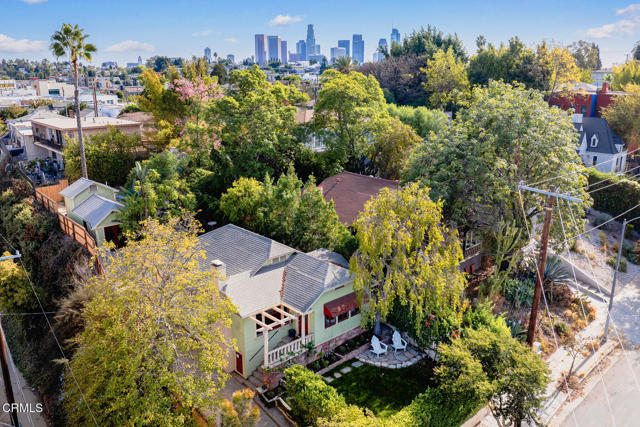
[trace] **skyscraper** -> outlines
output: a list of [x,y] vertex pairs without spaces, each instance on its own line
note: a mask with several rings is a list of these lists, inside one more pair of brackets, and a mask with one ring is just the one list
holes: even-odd
[[346,53],[345,54],[346,56],[350,56],[350,40],[338,40],[338,47],[344,48]]
[[204,55],[208,62],[211,62],[211,49],[208,47],[207,46],[204,50]]
[[306,55],[308,59],[310,55],[312,55],[316,54],[315,50],[316,46],[315,41],[315,37],[313,24],[309,24],[307,29],[306,46]]
[[299,40],[296,44],[296,53],[298,56],[298,60],[302,61],[307,60],[307,51],[306,44],[305,40]]
[[331,64],[335,63],[335,60],[340,57],[345,56],[346,56],[346,49],[342,47],[332,47],[330,53],[331,51]]
[[281,62],[281,40],[279,36],[275,35],[271,36],[267,36],[267,49],[268,53],[267,56],[268,62],[277,61]]
[[267,36],[264,34],[255,34],[255,57],[254,62],[262,66],[267,65]]
[[352,40],[352,50],[353,54],[352,55],[355,61],[359,64],[364,64],[364,41],[361,34],[354,34]]
[[[385,58],[384,54],[379,52],[377,48],[375,53],[374,51],[373,58],[374,62],[380,62]],[[378,48],[387,49],[388,49],[387,41],[384,37],[379,40]]]
[[287,45],[287,41],[282,40],[280,43],[281,59],[281,63],[283,64],[287,64],[288,60],[288,54]]
[[392,30],[390,38],[390,47],[392,47],[394,42],[400,44],[400,34],[397,28],[392,28]]

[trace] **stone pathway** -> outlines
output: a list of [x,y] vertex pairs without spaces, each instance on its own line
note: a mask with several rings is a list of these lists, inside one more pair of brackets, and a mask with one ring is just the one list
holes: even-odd
[[363,353],[357,358],[361,363],[365,363],[374,366],[392,369],[404,368],[414,364],[426,357],[426,354],[410,346],[407,350],[395,352],[390,349],[384,355],[378,356],[369,351]]

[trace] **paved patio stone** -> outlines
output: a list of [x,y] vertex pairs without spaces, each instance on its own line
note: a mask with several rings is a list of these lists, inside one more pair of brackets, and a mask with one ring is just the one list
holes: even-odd
[[334,373],[334,376],[336,379],[342,377],[342,373],[341,375],[339,372],[335,372],[337,373]]
[[363,363],[359,360],[355,362],[352,365],[352,367],[357,368],[363,365]]
[[327,383],[331,383],[334,379],[335,378],[329,377],[323,377],[323,378]]
[[344,374],[345,374],[349,372],[351,372],[352,368],[350,367],[346,367],[342,369],[339,370]]

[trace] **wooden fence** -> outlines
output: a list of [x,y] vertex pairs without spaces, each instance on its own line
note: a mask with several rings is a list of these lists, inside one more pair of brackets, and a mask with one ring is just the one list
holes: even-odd
[[[99,273],[103,272],[102,266],[98,256],[97,246],[95,240],[88,231],[84,227],[58,211],[58,202],[54,201],[59,198],[61,202],[62,196],[59,195],[59,191],[68,186],[67,180],[63,180],[57,185],[36,188],[35,193],[35,199],[39,201],[50,211],[58,216],[60,226],[64,233],[71,237],[78,243],[84,247],[96,260],[96,267]],[[49,196],[50,195],[56,198],[55,199]]]

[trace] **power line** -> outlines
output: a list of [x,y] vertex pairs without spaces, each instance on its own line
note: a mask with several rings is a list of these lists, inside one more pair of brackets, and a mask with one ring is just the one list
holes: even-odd
[[[57,345],[64,359],[68,360],[51,324],[46,314],[43,306],[38,296],[33,283],[31,279],[30,274],[27,270],[21,257],[19,258],[21,266],[27,277],[29,283],[43,315],[47,323]],[[67,364],[70,373],[73,379],[94,423],[97,427],[99,425],[91,409],[72,369],[70,364]],[[7,244],[15,250],[17,249],[1,234],[0,235]]]
[[618,215],[606,221],[601,224],[586,231],[573,236],[564,240],[564,241],[558,243],[561,245],[577,238],[582,235],[588,234],[589,233],[618,218],[639,207],[640,207],[640,203]]

